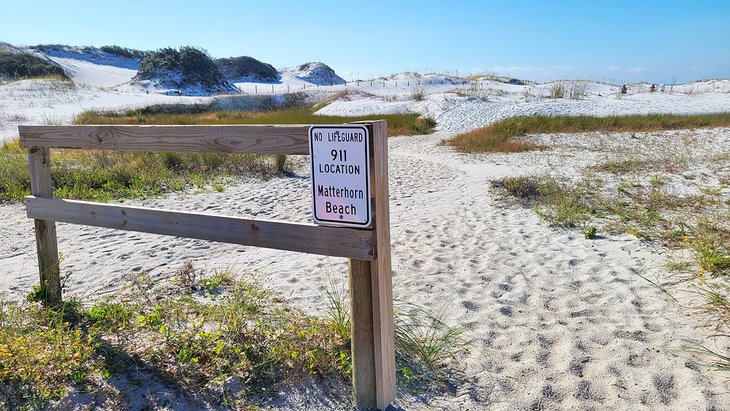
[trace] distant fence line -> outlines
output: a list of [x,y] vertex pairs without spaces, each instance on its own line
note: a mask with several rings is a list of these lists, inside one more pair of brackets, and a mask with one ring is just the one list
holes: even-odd
[[268,84],[255,84],[251,93],[251,87],[242,87],[236,86],[240,93],[245,94],[279,94],[288,93],[310,89],[340,87],[359,87],[363,86],[376,87],[386,87],[390,85],[397,88],[399,84],[403,87],[407,88],[412,86],[439,85],[463,85],[480,86],[485,84],[485,82],[463,80],[441,79],[417,80],[413,81],[409,80],[402,81],[392,80],[378,80],[356,81],[341,83],[317,84],[307,84],[305,83],[300,86]]

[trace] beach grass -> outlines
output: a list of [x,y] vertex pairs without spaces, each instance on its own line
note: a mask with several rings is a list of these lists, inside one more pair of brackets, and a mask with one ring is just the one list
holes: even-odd
[[531,207],[542,217],[553,225],[564,227],[580,227],[590,220],[593,213],[597,212],[592,200],[584,187],[561,182],[550,176],[519,176],[515,177],[505,177],[492,182],[492,187],[518,200],[521,205]]
[[[187,189],[215,189],[219,191],[227,181],[240,174],[256,175],[264,178],[281,173],[283,165],[275,156],[236,154],[188,153],[110,152],[95,150],[72,150],[58,149],[52,151],[52,175],[55,196],[73,199],[84,199],[104,202],[127,199],[159,196],[169,192]],[[25,196],[30,194],[30,179],[27,152],[15,141],[0,146],[0,202],[20,201]]]
[[[108,201],[159,196],[169,192],[192,188],[223,191],[225,183],[242,174],[263,177],[279,175],[286,171],[287,157],[282,155],[271,156],[243,154],[115,152],[92,150],[60,150],[52,150],[52,174],[55,195],[62,198]],[[261,112],[209,112],[191,108],[189,112],[171,113],[164,108],[131,110],[123,112],[108,112],[88,111],[80,114],[76,120],[77,124],[211,125],[216,124],[334,124],[365,120],[385,119],[388,123],[389,135],[427,134],[433,131],[435,121],[412,114],[354,117],[314,115],[311,108],[302,108]],[[30,178],[27,161],[27,152],[19,146],[18,141],[4,143],[0,151],[0,202],[19,201],[30,192]]]
[[[257,275],[239,275],[227,269],[204,272],[186,261],[170,280],[162,284],[144,275],[129,276],[117,296],[86,305],[72,300],[52,309],[34,301],[35,292],[23,303],[0,300],[0,360],[0,406],[4,409],[41,409],[75,391],[95,392],[113,399],[119,393],[107,379],[141,373],[159,376],[158,384],[173,380],[176,386],[198,397],[211,399],[216,406],[248,409],[268,393],[275,393],[282,385],[295,384],[308,376],[339,379],[343,385],[348,385],[352,366],[348,306],[340,307],[336,317],[330,309],[324,317],[308,315],[261,286]],[[446,326],[442,317],[432,315],[428,310],[412,305],[408,315],[402,319],[409,327],[397,327],[397,360],[409,378],[401,383],[437,381],[436,375],[442,369],[444,356],[451,351],[460,331]],[[238,389],[228,391],[231,381],[237,381]],[[336,295],[335,301],[348,296]]]
[[[629,161],[607,161],[590,168],[587,176],[579,180],[562,180],[549,175],[535,176],[505,177],[491,182],[493,189],[506,198],[512,198],[520,205],[531,208],[552,226],[582,228],[583,236],[589,240],[601,239],[606,235],[630,234],[644,241],[660,244],[671,250],[682,250],[683,259],[671,259],[665,268],[683,277],[696,298],[691,306],[698,320],[721,333],[715,338],[729,338],[730,334],[727,330],[730,320],[730,227],[727,223],[728,204],[721,199],[720,190],[707,189],[700,193],[679,195],[664,183],[671,175],[670,169],[679,174],[683,169],[668,165],[671,161]],[[692,352],[707,356],[715,369],[728,370],[728,352],[707,350],[705,342],[694,342],[694,346],[703,348]],[[676,301],[675,295],[662,283],[637,272],[636,274]],[[596,170],[612,175],[619,184],[608,184],[595,176]],[[649,178],[626,178],[626,173],[637,173]]]
[[459,134],[444,142],[459,151],[468,153],[491,152],[500,152],[504,153],[528,151],[538,149],[538,145],[533,142],[515,138],[532,134],[557,133],[602,132],[646,132],[668,130],[720,127],[730,127],[730,113],[711,114],[682,115],[674,114],[655,114],[599,117],[595,116],[540,116],[516,117],[503,120],[482,128]]
[[89,307],[67,301],[62,307],[48,309],[37,303],[3,303],[0,318],[0,383],[5,387],[0,394],[0,406],[40,408],[65,396],[71,388],[104,392],[113,389],[104,381],[112,375],[143,369],[160,375],[163,380],[174,381],[189,392],[203,393],[223,378],[238,378],[245,387],[237,399],[245,402],[248,396],[273,390],[281,384],[294,382],[306,375],[347,375],[349,363],[343,363],[342,358],[349,358],[349,341],[342,339],[325,319],[306,315],[264,289],[250,278],[242,278],[224,270],[212,275],[200,275],[193,283],[172,287],[177,291],[167,296],[156,294],[144,276],[136,277],[127,287],[134,292],[125,294],[125,300],[101,301]]
[[596,226],[589,236],[594,237],[601,231],[608,234],[628,233],[642,239],[658,241],[671,248],[688,248],[701,275],[708,275],[717,277],[730,275],[730,228],[723,221],[727,208],[714,196],[706,194],[679,196],[660,186],[644,185],[627,179],[610,189],[606,188],[596,178],[588,178],[575,182],[565,182],[551,176],[534,176],[506,177],[492,181],[491,185],[498,192],[517,200],[520,204],[534,209],[536,213],[552,225],[563,227],[576,227],[586,230],[591,223]]
[[166,125],[205,125],[228,124],[339,124],[358,121],[377,120],[386,120],[388,125],[388,135],[393,136],[416,135],[432,133],[436,124],[434,120],[414,114],[400,114],[372,115],[352,117],[323,115],[315,115],[312,107],[263,111],[221,111],[185,112],[185,107],[180,107],[180,112],[165,112],[151,111],[142,109],[119,112],[87,111],[79,115],[75,120],[75,124],[113,124]]

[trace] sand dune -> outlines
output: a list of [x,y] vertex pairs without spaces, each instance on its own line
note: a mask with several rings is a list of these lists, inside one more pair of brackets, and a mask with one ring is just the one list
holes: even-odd
[[[605,158],[607,147],[618,147],[628,154],[686,150],[685,139],[699,140],[701,149],[723,153],[730,144],[730,129],[640,134],[610,134],[531,136],[551,148],[545,151],[505,155],[461,155],[438,143],[447,136],[513,116],[537,114],[619,114],[669,112],[685,113],[730,111],[730,80],[697,82],[675,87],[672,93],[649,93],[646,84],[631,85],[627,96],[618,96],[618,87],[588,81],[584,99],[544,99],[551,85],[511,84],[485,79],[479,85],[461,84],[444,76],[403,74],[384,80],[319,88],[299,82],[277,84],[275,94],[304,87],[317,96],[345,91],[338,100],[319,111],[323,114],[358,115],[376,113],[418,112],[436,118],[441,132],[432,136],[396,137],[390,139],[390,175],[393,275],[396,294],[414,303],[448,312],[449,324],[467,329],[468,352],[451,363],[468,378],[444,392],[401,393],[398,404],[409,410],[537,410],[560,409],[630,410],[647,409],[708,410],[730,409],[730,382],[679,348],[685,339],[705,339],[710,333],[680,306],[642,277],[652,278],[680,297],[686,286],[665,269],[667,251],[626,234],[590,241],[576,231],[551,228],[529,209],[506,205],[490,191],[489,181],[505,176],[548,173],[576,179],[582,169]],[[223,267],[242,272],[260,272],[271,289],[309,312],[321,312],[325,277],[346,278],[346,261],[342,259],[62,224],[57,224],[63,274],[68,275],[67,296],[90,301],[118,292],[125,277],[144,275],[156,281],[169,281],[186,260],[207,271]],[[195,103],[209,100],[146,94],[140,90],[107,88],[129,76],[128,67],[106,67],[65,57],[64,64],[77,67],[76,75],[88,85],[26,80],[0,85],[0,140],[14,138],[17,124],[67,123],[84,109],[129,107],[157,103]],[[298,158],[295,177],[241,181],[220,193],[178,193],[155,199],[128,201],[133,205],[295,221],[310,221],[311,203],[306,158]],[[0,291],[6,298],[21,299],[38,280],[33,225],[21,204],[0,205]],[[305,385],[288,390],[273,409],[330,409],[347,407],[342,392],[329,398],[326,388]],[[680,194],[686,188],[681,181],[669,181]],[[258,93],[257,83],[239,85]],[[715,178],[699,169],[698,179]],[[423,99],[412,98],[419,89],[426,91]]]

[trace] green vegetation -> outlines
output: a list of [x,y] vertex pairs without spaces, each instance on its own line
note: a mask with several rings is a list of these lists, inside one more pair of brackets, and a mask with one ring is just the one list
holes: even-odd
[[58,77],[67,78],[66,74],[61,67],[54,64],[48,60],[29,53],[4,51],[0,50],[0,78],[4,77],[12,79],[38,78],[41,77]]
[[[52,174],[55,195],[64,198],[106,201],[155,196],[188,188],[211,188],[216,191],[224,191],[223,183],[240,174],[252,174],[265,177],[286,172],[287,156],[265,156],[240,154],[112,152],[88,150],[52,150]],[[427,134],[433,131],[435,121],[412,114],[362,116],[358,118],[314,115],[311,108],[260,112],[208,112],[209,106],[154,106],[120,113],[90,111],[82,113],[75,121],[79,124],[271,124],[324,124],[383,119],[387,120],[389,135]],[[30,193],[30,179],[26,152],[16,141],[4,144],[0,149],[0,201],[18,201]],[[299,104],[296,95],[292,95],[291,105]]]
[[[595,237],[599,230],[612,234],[628,233],[647,240],[658,240],[672,248],[689,246],[702,275],[706,273],[717,276],[730,274],[730,228],[717,222],[722,220],[723,208],[718,199],[707,195],[699,195],[680,197],[666,191],[660,186],[648,186],[624,181],[617,186],[613,192],[604,190],[600,183],[594,179],[573,183],[564,183],[551,176],[506,177],[492,182],[492,187],[518,200],[520,204],[533,208],[540,216],[553,225],[565,227],[584,227],[586,237]],[[587,225],[595,222],[597,227]]]
[[[730,338],[726,328],[730,322],[730,228],[727,222],[730,211],[719,190],[704,190],[703,194],[678,195],[656,175],[663,170],[682,170],[669,162],[626,160],[622,162],[610,161],[593,167],[591,173],[597,170],[614,175],[639,171],[648,178],[640,180],[635,178],[619,180],[617,185],[607,185],[593,176],[577,182],[564,182],[550,176],[506,177],[492,182],[492,186],[499,192],[517,200],[519,204],[533,208],[540,216],[553,225],[565,227],[581,227],[586,239],[598,238],[597,233],[618,234],[627,233],[646,241],[658,242],[671,249],[684,249],[691,258],[678,261],[671,259],[666,268],[681,273],[691,282],[691,289],[698,297],[694,307],[705,313],[701,319],[719,331],[713,338]],[[712,359],[712,368],[730,370],[729,354],[707,349],[707,344],[695,342],[684,348]],[[651,279],[637,272],[636,274],[676,301],[661,281]]]
[[92,47],[73,47],[68,45],[56,44],[41,44],[30,47],[40,52],[47,53],[50,51],[60,51],[66,49],[77,49],[84,53],[92,51]]
[[209,88],[218,86],[225,82],[223,75],[220,70],[205,51],[197,48],[187,46],[179,49],[165,48],[152,52],[147,53],[140,61],[136,79],[149,80],[161,76],[165,76],[169,74],[175,75],[179,74],[180,78],[176,80],[178,87],[198,84]]
[[594,210],[587,196],[588,194],[583,187],[564,184],[550,176],[536,177],[530,176],[526,177],[506,177],[492,182],[492,187],[508,194],[515,198],[524,206],[533,207],[538,214],[552,224],[564,227],[579,227],[589,221]]
[[76,124],[143,124],[148,125],[155,124],[159,125],[224,124],[333,124],[367,120],[386,120],[388,124],[388,134],[392,136],[426,134],[432,133],[436,124],[433,119],[420,117],[416,114],[405,114],[373,115],[354,117],[315,115],[312,108],[303,108],[287,110],[278,110],[263,112],[229,112],[223,111],[209,112],[204,109],[192,107],[189,111],[186,107],[175,107],[187,112],[179,113],[161,112],[165,110],[150,111],[146,109],[132,110],[120,113],[108,112],[88,111],[79,115],[76,120]]
[[415,101],[422,101],[426,99],[427,95],[424,89],[420,88],[414,88],[411,94],[411,98]]
[[[253,276],[240,277],[226,270],[218,270],[208,276],[187,261],[168,285],[156,286],[144,275],[131,278],[115,300],[100,301],[87,307],[71,301],[55,309],[48,309],[37,303],[10,303],[0,300],[0,386],[0,409],[40,409],[65,396],[71,389],[98,393],[100,397],[112,397],[123,409],[125,399],[107,379],[112,376],[124,377],[142,372],[156,377],[150,383],[165,384],[170,381],[194,397],[210,399],[214,407],[248,409],[283,385],[296,383],[306,376],[333,377],[348,386],[351,366],[349,315],[342,319],[346,326],[338,326],[336,317],[312,317],[292,307],[282,298],[262,288]],[[453,351],[459,332],[440,323],[436,330],[431,324],[432,316],[425,310],[410,311],[409,328],[398,328],[398,364],[405,364],[401,371],[408,383],[432,381],[445,354]],[[448,338],[441,337],[446,329]]]
[[103,46],[99,49],[107,53],[117,55],[123,57],[141,59],[147,55],[147,52],[139,50],[113,45],[109,46]]
[[[441,373],[448,369],[448,361],[455,358],[464,351],[466,344],[463,338],[465,328],[448,326],[447,319],[450,313],[445,305],[441,310],[432,310],[409,302],[397,295],[394,295],[394,332],[399,381],[405,385],[415,387],[420,383],[427,384],[449,378]],[[333,277],[325,277],[324,292],[320,297],[325,302],[325,312],[328,320],[335,331],[344,339],[349,340],[351,329],[350,304],[347,281],[340,282]]]
[[268,82],[275,82],[278,78],[278,71],[271,65],[260,61],[254,58],[247,56],[239,56],[241,57],[223,58],[214,60],[215,63],[227,79],[234,80],[245,78],[254,78],[259,81]]
[[0,383],[4,388],[0,394],[0,408],[13,409],[26,404],[33,408],[38,408],[45,401],[62,397],[65,393],[65,387],[72,382],[79,385],[88,384],[93,376],[101,373],[103,364],[95,354],[97,345],[94,337],[66,321],[67,310],[73,307],[69,304],[57,310],[46,310],[36,303],[26,308],[12,304],[0,304],[0,374]]
[[[205,188],[210,184],[220,184],[239,174],[250,174],[269,176],[281,172],[275,156],[266,156],[239,154],[187,153],[108,152],[92,150],[52,150],[52,175],[55,196],[65,198],[105,201],[155,196],[188,188]],[[0,146],[0,201],[18,201],[30,193],[30,177],[26,150],[16,141]]]
[[550,91],[550,98],[553,99],[559,99],[563,98],[566,94],[566,87],[563,81],[558,81],[553,83],[552,84],[549,91]]
[[0,392],[0,407],[12,408],[28,406],[38,408],[65,395],[72,385],[85,391],[108,389],[102,381],[112,373],[132,372],[139,367],[153,370],[165,380],[173,380],[186,389],[204,393],[223,377],[240,379],[243,387],[241,392],[231,393],[240,404],[245,404],[249,396],[274,391],[280,384],[296,382],[305,374],[345,376],[350,363],[342,363],[343,353],[349,358],[348,341],[335,334],[327,319],[306,316],[253,282],[234,279],[232,274],[226,273],[227,282],[219,281],[220,277],[202,278],[195,285],[210,292],[214,286],[217,296],[195,297],[191,288],[179,290],[175,296],[162,299],[155,298],[156,304],[148,304],[153,295],[142,293],[144,278],[136,278],[137,291],[124,302],[100,302],[86,309],[75,303],[67,303],[55,312],[36,304],[18,305],[5,302],[0,313],[0,383],[7,388]]
[[444,142],[463,152],[517,152],[538,149],[537,145],[528,141],[515,139],[516,136],[524,136],[530,134],[553,133],[604,132],[646,132],[664,130],[687,129],[710,127],[725,127],[730,126],[730,113],[690,115],[660,114],[599,117],[593,116],[541,116],[517,117],[503,120],[482,128],[460,134]]
[[583,230],[584,238],[587,239],[596,239],[597,237],[597,228],[594,226],[588,226]]

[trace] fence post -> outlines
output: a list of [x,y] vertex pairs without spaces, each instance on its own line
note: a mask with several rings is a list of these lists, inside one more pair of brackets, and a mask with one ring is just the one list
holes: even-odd
[[396,387],[392,290],[390,227],[388,175],[388,147],[387,124],[384,120],[372,123],[372,138],[373,142],[372,159],[373,168],[372,183],[374,219],[376,258],[371,264],[372,297],[373,305],[373,330],[375,350],[375,360],[376,404],[379,409],[383,410],[396,399]]
[[[60,274],[56,228],[55,221],[34,219],[39,268],[41,293],[44,303],[51,305],[58,305],[62,302],[60,279]],[[29,151],[30,176],[31,180],[31,194],[38,197],[52,198],[52,182],[50,168],[50,149],[46,147],[31,147]]]
[[[390,228],[388,177],[388,157],[387,124],[385,120],[373,122],[363,122],[368,127],[371,137],[371,152],[370,157],[372,218],[374,234],[375,260],[370,262],[350,260],[350,269],[352,324],[353,385],[355,406],[384,410],[395,400],[396,388],[394,334],[392,295]],[[373,385],[368,386],[370,380]]]
[[373,306],[371,272],[371,262],[349,259],[349,283],[351,307],[351,340],[353,399],[356,406],[361,407],[372,407],[376,405],[375,358],[375,350],[373,330]]

